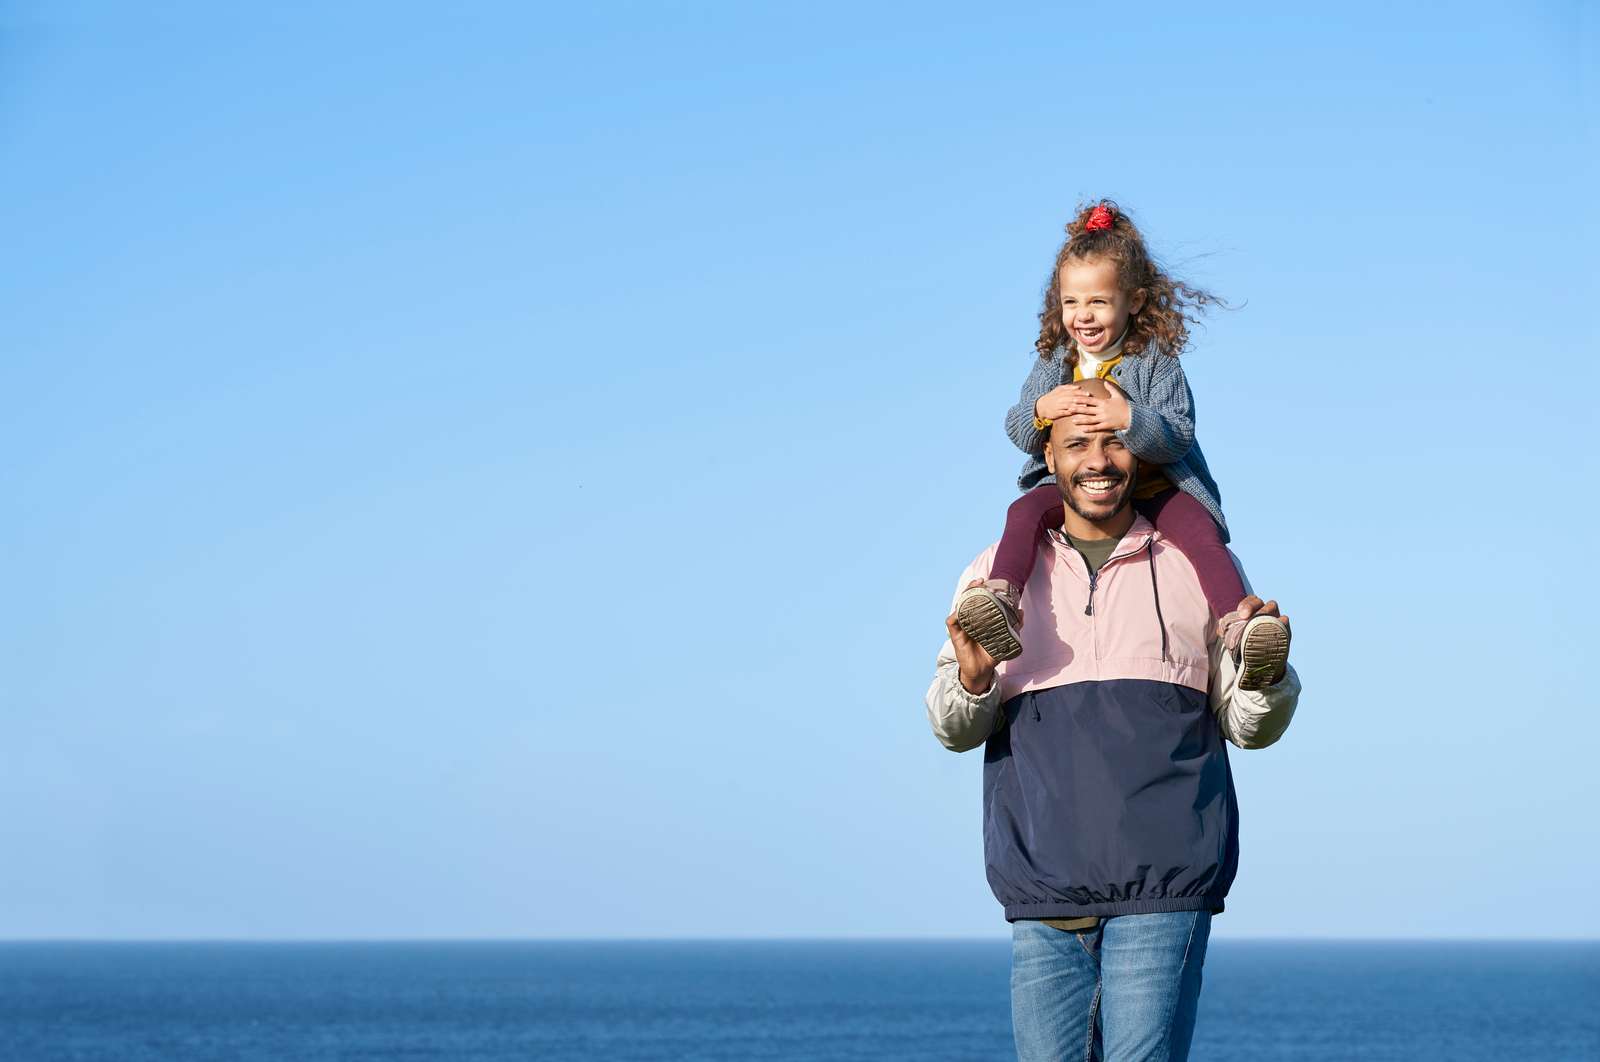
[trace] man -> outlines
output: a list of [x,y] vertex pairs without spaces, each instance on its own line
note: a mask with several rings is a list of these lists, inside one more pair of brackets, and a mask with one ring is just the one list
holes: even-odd
[[[1235,614],[1214,622],[1191,564],[1130,507],[1138,461],[1116,433],[1055,422],[1044,454],[1067,505],[1063,526],[1041,545],[1022,598],[1021,656],[1000,664],[961,631],[952,613],[927,703],[930,724],[941,743],[956,752],[986,745],[983,781],[985,858],[988,880],[1013,927],[1012,998],[1014,1032],[1020,1060],[1101,1057],[1111,1060],[1186,1058],[1193,1030],[1211,916],[1220,911],[1238,865],[1237,806],[1223,738],[1242,748],[1262,748],[1278,740],[1291,719],[1301,686],[1291,667],[1258,690],[1240,689],[1238,650],[1226,648],[1217,631],[1260,628],[1287,642],[1288,622],[1273,603],[1249,596]],[[957,592],[986,578],[994,553],[991,546],[964,573]]]

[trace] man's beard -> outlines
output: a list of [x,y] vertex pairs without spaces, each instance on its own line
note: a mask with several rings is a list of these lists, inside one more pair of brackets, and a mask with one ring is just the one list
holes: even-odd
[[1061,489],[1064,503],[1082,518],[1091,522],[1103,521],[1114,517],[1131,504],[1136,477],[1136,472],[1123,479],[1121,492],[1114,507],[1108,512],[1097,514],[1086,512],[1077,502],[1073,488],[1079,479],[1094,479],[1117,478],[1104,473],[1072,477],[1065,489]]

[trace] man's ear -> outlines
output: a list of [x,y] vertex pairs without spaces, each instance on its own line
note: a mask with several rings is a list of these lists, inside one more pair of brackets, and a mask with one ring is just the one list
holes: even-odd
[[1055,470],[1052,440],[1052,433],[1047,430],[1044,442],[1044,458],[1046,466],[1050,473],[1054,476]]

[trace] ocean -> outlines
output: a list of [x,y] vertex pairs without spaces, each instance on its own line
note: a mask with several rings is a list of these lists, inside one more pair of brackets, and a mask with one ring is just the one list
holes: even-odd
[[[384,1060],[929,1060],[1012,1058],[1008,1003],[1009,941],[198,943],[0,942],[0,1058],[7,1062],[124,1062]],[[1193,1060],[1600,1060],[1600,942],[1255,942],[1211,941]]]

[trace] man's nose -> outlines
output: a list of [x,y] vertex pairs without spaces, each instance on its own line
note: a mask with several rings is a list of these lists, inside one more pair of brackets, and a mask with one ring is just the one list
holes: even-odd
[[1084,464],[1092,471],[1102,472],[1113,469],[1114,465],[1109,458],[1108,452],[1104,445],[1097,442],[1096,444],[1092,445],[1085,457]]

